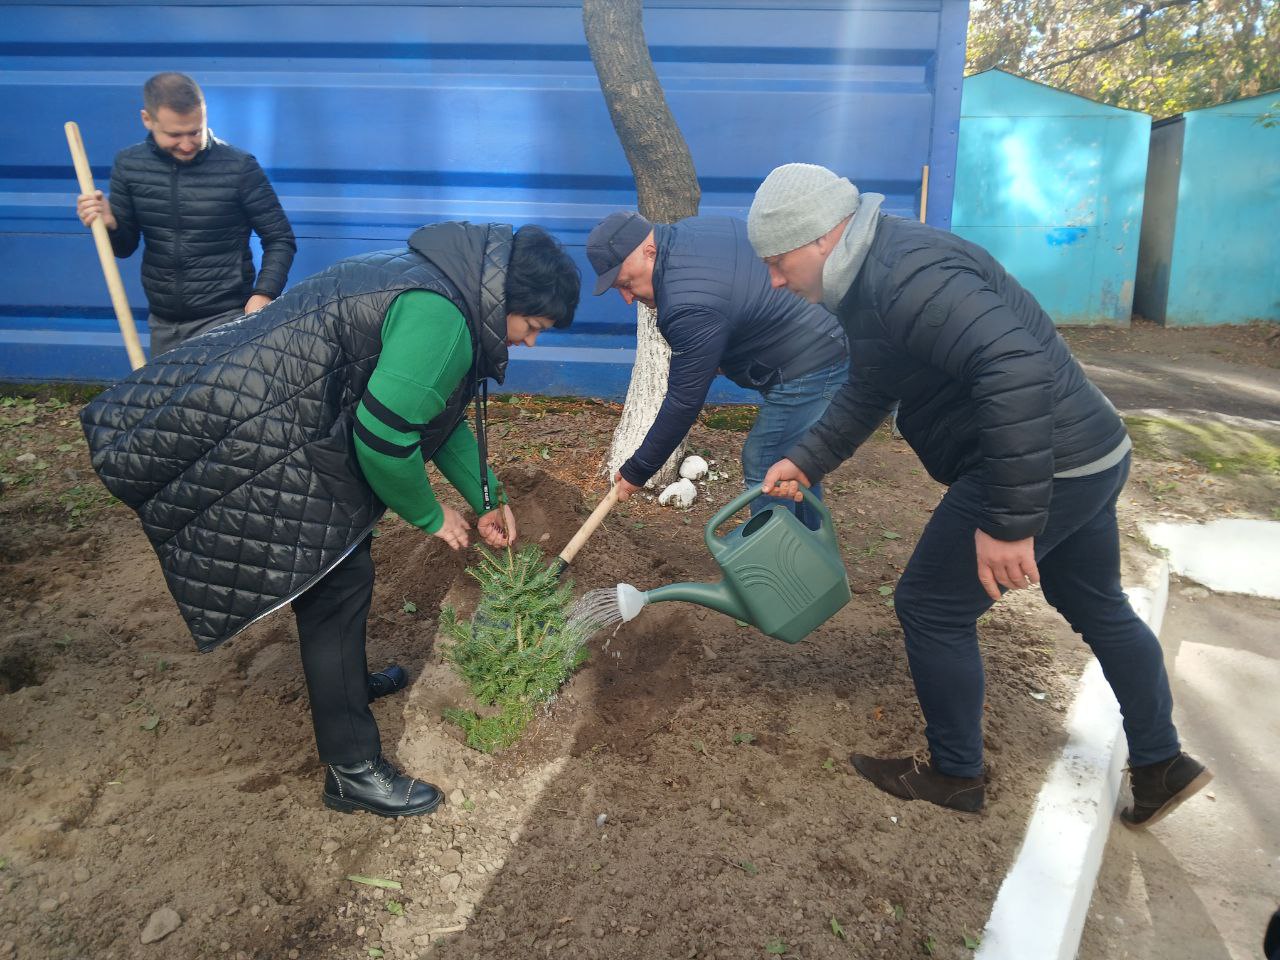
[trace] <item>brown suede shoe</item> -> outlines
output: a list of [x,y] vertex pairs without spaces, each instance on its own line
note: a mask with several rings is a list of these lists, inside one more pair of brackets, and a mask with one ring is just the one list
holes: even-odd
[[1120,816],[1123,823],[1130,828],[1144,828],[1161,820],[1211,781],[1214,775],[1186,753],[1180,753],[1174,757],[1159,763],[1129,768],[1131,788],[1134,802],[1133,806],[1122,811]]
[[909,800],[920,799],[945,807],[966,812],[978,812],[983,808],[985,799],[985,778],[981,776],[972,778],[953,777],[934,771],[929,760],[914,757],[883,759],[853,753],[850,758],[855,770],[879,789],[892,795]]

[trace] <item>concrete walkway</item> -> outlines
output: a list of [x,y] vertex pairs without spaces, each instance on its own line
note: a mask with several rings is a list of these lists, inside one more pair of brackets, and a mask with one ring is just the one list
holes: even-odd
[[1112,827],[1079,951],[1079,960],[1257,960],[1267,919],[1280,902],[1280,603],[1272,599],[1216,594],[1188,581],[1173,581],[1161,636],[1172,675],[1176,721],[1186,749],[1211,767],[1217,779],[1206,790],[1147,832],[1131,832],[1117,823]]

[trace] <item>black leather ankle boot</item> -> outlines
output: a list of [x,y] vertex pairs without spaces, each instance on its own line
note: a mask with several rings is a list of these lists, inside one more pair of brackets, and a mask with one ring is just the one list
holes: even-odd
[[347,813],[363,810],[385,817],[411,816],[430,813],[443,801],[443,794],[436,786],[404,775],[381,755],[370,760],[344,765],[328,764],[322,801],[328,808]]

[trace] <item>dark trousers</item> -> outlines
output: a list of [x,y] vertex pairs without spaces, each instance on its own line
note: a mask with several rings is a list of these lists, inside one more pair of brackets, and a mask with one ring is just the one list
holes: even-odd
[[[1172,719],[1172,697],[1158,640],[1130,606],[1121,588],[1119,542],[1115,503],[1129,473],[1128,456],[1119,465],[1091,477],[1054,480],[1047,526],[1035,540],[1035,555],[1044,595],[1092,649],[1121,707],[1131,764],[1140,765],[1167,760],[1181,749]],[[983,774],[982,714],[984,698],[984,676],[975,620],[993,604],[978,581],[974,537],[983,504],[983,487],[977,477],[965,476],[952,485],[934,512],[895,592],[895,609],[904,630],[908,657],[935,768],[951,776],[972,777]]]
[[150,357],[153,359],[207,330],[244,316],[243,310],[232,310],[194,321],[182,322],[171,322],[160,319],[153,314],[148,315],[148,327],[150,339]]
[[319,757],[326,764],[346,764],[371,759],[381,752],[379,730],[369,707],[365,643],[367,618],[371,603],[375,572],[370,553],[371,537],[366,537],[341,563],[293,602]]

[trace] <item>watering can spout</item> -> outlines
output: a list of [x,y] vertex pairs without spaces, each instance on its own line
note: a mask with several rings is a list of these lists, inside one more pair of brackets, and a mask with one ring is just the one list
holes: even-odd
[[715,583],[678,583],[658,587],[645,593],[646,602],[677,601],[689,602],[712,609],[738,620],[748,620],[748,614],[745,608],[723,581]]

